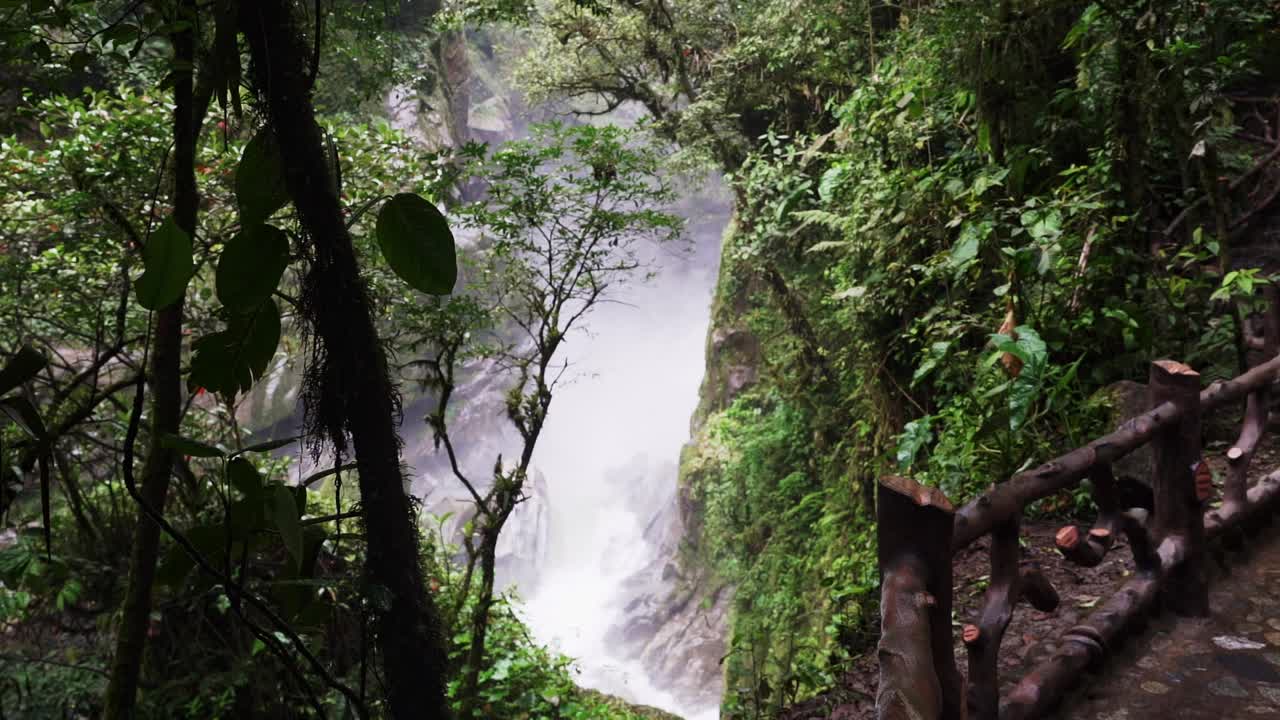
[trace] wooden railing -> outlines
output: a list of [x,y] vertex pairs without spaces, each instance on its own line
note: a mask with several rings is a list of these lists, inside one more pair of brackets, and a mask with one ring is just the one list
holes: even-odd
[[[1089,668],[1101,663],[1112,648],[1153,609],[1159,598],[1179,615],[1208,615],[1207,542],[1214,539],[1236,547],[1280,505],[1280,470],[1248,486],[1249,463],[1267,427],[1269,390],[1280,376],[1280,302],[1271,290],[1261,334],[1250,338],[1250,346],[1263,359],[1241,376],[1200,389],[1201,376],[1189,366],[1169,360],[1154,362],[1150,369],[1150,410],[1126,422],[1118,430],[998,485],[956,510],[942,492],[902,477],[882,477],[878,491],[878,529],[881,596],[880,680],[876,712],[881,720],[1026,720],[1044,715]],[[1130,579],[1086,618],[1061,636],[1045,659],[1029,671],[1001,698],[997,663],[1001,640],[1019,601],[1046,612],[1058,607],[1058,595],[1036,563],[1022,560],[1019,539],[1020,518],[1028,504],[1074,487],[1087,478],[1099,513],[1088,531],[1072,525],[1057,531],[1056,546],[1066,560],[1084,566],[1097,566],[1114,547],[1117,534],[1126,535],[1136,569]],[[962,628],[967,657],[967,673],[963,678],[957,666],[952,635],[952,559],[955,553],[990,534],[990,581],[978,616]],[[1228,467],[1221,508],[1203,511],[1213,487],[1201,451],[1201,416],[1241,400],[1247,401],[1240,436],[1226,454]],[[1152,510],[1121,507],[1111,463],[1149,443],[1153,449]]]

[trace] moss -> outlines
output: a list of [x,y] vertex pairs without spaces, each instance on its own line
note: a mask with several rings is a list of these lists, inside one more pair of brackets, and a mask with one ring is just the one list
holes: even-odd
[[594,690],[584,689],[579,692],[585,702],[595,706],[599,709],[610,711],[612,717],[612,713],[617,713],[620,717],[634,718],[638,720],[683,720],[678,716],[653,707],[629,703],[620,698]]
[[723,234],[720,271],[712,303],[711,318],[706,344],[706,368],[699,394],[699,403],[691,423],[695,436],[711,413],[727,408],[734,398],[757,381],[761,362],[761,347],[758,339],[748,326],[747,319],[753,307],[753,297],[761,288],[759,283],[738,259],[737,235],[738,227],[735,217],[730,219]]

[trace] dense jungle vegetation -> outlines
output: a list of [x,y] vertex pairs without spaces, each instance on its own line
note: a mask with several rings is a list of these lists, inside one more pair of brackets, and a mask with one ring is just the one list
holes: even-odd
[[[575,686],[571,660],[534,642],[519,613],[520,598],[494,581],[498,539],[526,493],[538,444],[578,331],[621,286],[646,281],[648,247],[685,245],[679,208],[708,178],[722,177],[734,209],[723,239],[700,402],[680,465],[681,594],[707,607],[728,596],[722,718],[765,718],[828,689],[874,647],[878,621],[873,482],[884,473],[907,473],[960,501],[1098,433],[1113,417],[1106,389],[1119,380],[1143,380],[1149,360],[1173,356],[1216,378],[1243,366],[1258,300],[1280,275],[1280,6],[1271,0],[408,0],[0,0],[0,718],[634,718],[670,716]],[[421,511],[400,461],[401,395],[412,390],[434,398],[426,419],[443,466],[475,502],[456,537]],[[520,443],[483,478],[459,465],[457,423],[472,398],[459,390],[479,366],[501,375],[503,416]],[[387,111],[393,88],[415,96],[416,130]],[[1067,515],[1087,509],[1087,496],[1043,501],[1036,512]],[[520,122],[491,133],[477,117],[497,104]],[[279,432],[281,397],[301,408],[300,432]]]

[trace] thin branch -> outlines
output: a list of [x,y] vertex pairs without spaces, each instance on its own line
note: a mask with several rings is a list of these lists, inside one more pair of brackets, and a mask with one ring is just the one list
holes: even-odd
[[[212,565],[186,536],[182,535],[138,490],[133,472],[134,448],[139,431],[143,407],[145,377],[141,373],[136,380],[137,387],[123,449],[123,475],[127,492],[145,514],[167,535],[182,548],[200,569],[214,578],[239,599],[243,598],[255,609],[262,613],[280,633],[284,634],[318,677],[329,687],[341,693],[349,702],[361,720],[367,718],[366,710],[352,690],[332,676],[292,627],[285,621],[266,603],[229,576]],[[263,631],[241,613],[240,618],[303,683],[307,684],[289,651],[273,636]],[[312,696],[313,705],[320,705]]]

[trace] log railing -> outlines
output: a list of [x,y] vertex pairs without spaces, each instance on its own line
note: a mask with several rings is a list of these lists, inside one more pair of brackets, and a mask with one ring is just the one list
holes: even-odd
[[[994,487],[956,511],[942,492],[901,477],[882,477],[878,490],[878,527],[881,597],[880,681],[876,712],[881,720],[1025,720],[1045,715],[1089,668],[1101,663],[1128,631],[1138,627],[1159,600],[1180,615],[1208,615],[1207,542],[1216,539],[1235,547],[1280,506],[1280,470],[1248,486],[1249,465],[1267,426],[1270,388],[1280,377],[1280,295],[1268,289],[1268,311],[1257,335],[1248,340],[1258,360],[1244,375],[1200,389],[1201,375],[1187,365],[1166,359],[1150,367],[1150,410],[1124,423],[1118,430]],[[1024,601],[1040,611],[1053,611],[1059,596],[1036,564],[1022,559],[1018,533],[1023,510],[1031,503],[1075,486],[1087,478],[1099,514],[1090,529],[1069,525],[1057,532],[1055,542],[1065,561],[1095,567],[1116,547],[1117,534],[1126,536],[1136,571],[1126,583],[1050,646],[1046,657],[1001,698],[998,659],[1001,641],[1017,605]],[[987,534],[990,538],[990,581],[977,617],[961,629],[968,662],[964,680],[956,664],[951,625],[953,555]],[[1201,417],[1242,399],[1246,405],[1240,436],[1226,454],[1227,472],[1221,508],[1204,512],[1213,485],[1201,450]],[[1152,510],[1122,507],[1111,466],[1116,460],[1149,443],[1153,449]]]

